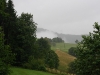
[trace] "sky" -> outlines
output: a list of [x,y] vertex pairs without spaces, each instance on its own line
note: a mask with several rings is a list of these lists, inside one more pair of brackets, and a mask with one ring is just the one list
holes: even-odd
[[74,35],[88,34],[88,33],[93,31],[93,28],[94,22],[98,22],[99,25],[100,23],[100,0],[13,0],[14,4],[15,7],[14,7],[17,12],[18,16],[19,15],[23,12],[25,13],[29,13],[33,14],[33,20],[38,24],[37,27],[40,28],[48,29],[48,30],[60,33],[67,34],[76,34]]

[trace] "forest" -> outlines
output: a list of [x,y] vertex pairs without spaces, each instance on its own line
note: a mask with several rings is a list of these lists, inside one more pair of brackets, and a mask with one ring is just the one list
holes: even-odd
[[[60,63],[60,60],[55,50],[52,50],[50,46],[55,47],[57,43],[66,43],[61,38],[57,37],[56,37],[52,39],[47,37],[43,38],[44,37],[38,38],[36,37],[37,25],[38,24],[34,22],[32,14],[22,12],[22,13],[19,17],[17,14],[16,10],[14,9],[14,5],[12,0],[0,0],[0,75],[8,75],[11,73],[10,68],[13,67],[21,67],[21,68],[34,70],[48,72],[48,69],[51,73],[53,69],[54,70],[56,71],[56,75],[58,70],[60,71],[59,67]],[[81,37],[84,39],[80,42],[76,42],[77,46],[76,47],[72,47],[69,49],[68,50],[68,54],[69,54],[75,57],[75,59],[71,62],[69,63],[68,67],[65,68],[68,69],[61,74],[63,75],[67,75],[71,74],[76,75],[100,75],[100,36],[100,26],[96,21],[93,26],[95,30],[94,31],[89,33],[89,35],[84,35]],[[65,47],[65,44],[64,45]]]

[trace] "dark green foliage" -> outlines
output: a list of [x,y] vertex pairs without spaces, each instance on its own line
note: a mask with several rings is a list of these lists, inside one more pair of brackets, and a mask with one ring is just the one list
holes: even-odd
[[4,35],[1,29],[1,26],[0,28],[0,75],[8,75],[9,73],[9,66],[12,62],[13,61],[13,57],[9,46],[8,45],[4,45]]
[[75,43],[78,43],[80,41],[76,40]]
[[48,42],[45,38],[39,38],[41,39],[37,39],[37,41],[35,43],[35,49],[33,51],[33,55],[29,57],[28,62],[23,65],[23,67],[36,70],[46,71],[45,63],[44,59],[45,60],[47,53],[51,50],[50,47],[49,43]]
[[65,41],[61,39],[62,38],[56,37],[52,39],[52,42],[59,43],[61,43]]
[[53,42],[53,39],[52,39],[45,37],[44,39],[50,44],[48,45],[56,46],[56,42]]
[[95,31],[94,29],[93,33],[89,33],[89,35],[87,36],[83,35],[85,36],[82,36],[83,40],[79,43],[78,42],[77,51],[77,58],[75,62],[76,68],[76,75],[99,75],[100,73],[100,24],[99,26],[97,22],[95,22],[94,27]]
[[50,46],[48,42],[45,38],[41,38],[37,40],[36,45],[37,43],[37,48],[38,50],[34,52],[38,53],[36,54],[36,58],[37,58],[37,54],[38,54],[38,58],[45,58],[47,53],[49,52],[47,51],[51,50],[50,47]]
[[6,13],[9,15],[5,18],[7,18],[6,23],[4,26],[5,42],[5,44],[10,44],[10,45],[13,51],[14,47],[14,44],[16,39],[15,39],[17,34],[16,31],[16,18],[17,20],[16,12],[14,8],[14,6],[12,0],[8,0],[7,6],[6,9]]
[[3,29],[3,31],[7,23],[5,22],[7,22],[8,14],[6,13],[7,5],[6,0],[0,0],[0,25]]
[[76,49],[77,51],[76,47],[71,47],[68,51],[69,54],[76,57]]
[[9,66],[0,60],[0,75],[8,75],[10,73]]
[[52,39],[46,37],[44,38],[48,43],[50,46],[52,42]]
[[75,62],[76,61],[72,62],[68,65],[67,73],[74,74],[76,74],[76,66]]
[[32,57],[34,56],[30,56],[30,57],[27,63],[23,64],[23,67],[26,68],[36,70],[46,71],[45,64],[44,66],[44,61],[41,59],[36,59]]
[[[35,45],[38,48],[34,50],[34,55],[33,56],[34,56],[34,60],[33,61],[35,61],[35,62],[33,62],[34,67],[36,67],[35,70],[38,67],[39,67],[38,70],[44,70],[44,72],[46,67],[48,67],[52,69],[53,68],[57,69],[59,65],[59,60],[57,54],[55,52],[51,50],[50,45],[48,41],[46,38],[40,38],[40,39],[37,39],[36,43],[35,43]],[[41,61],[40,60],[41,60]],[[36,63],[35,63],[36,62]],[[36,66],[37,65],[37,66]]]
[[36,39],[35,34],[36,30],[36,26],[34,22],[33,21],[33,15],[26,13],[22,13],[21,16],[18,17],[17,24],[17,28],[16,33],[17,33],[15,42],[16,40],[16,43],[14,44],[16,48],[15,47],[14,53],[16,54],[16,58],[15,63],[16,61],[15,65],[17,66],[21,66],[22,64],[27,62],[29,57],[29,56],[33,55],[34,47],[34,43]]
[[45,63],[47,66],[48,67],[52,69],[54,69],[52,68],[58,69],[59,64],[59,60],[57,54],[52,50],[50,50],[46,55]]

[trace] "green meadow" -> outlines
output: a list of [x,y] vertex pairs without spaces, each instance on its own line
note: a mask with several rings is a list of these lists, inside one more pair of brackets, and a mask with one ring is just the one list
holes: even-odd
[[54,50],[62,50],[60,51],[68,52],[68,49],[72,47],[76,47],[77,45],[78,44],[66,43],[56,43],[56,45],[55,46],[51,46],[51,49]]
[[32,70],[19,68],[12,67],[11,70],[11,74],[9,75],[55,75],[50,73],[45,72]]

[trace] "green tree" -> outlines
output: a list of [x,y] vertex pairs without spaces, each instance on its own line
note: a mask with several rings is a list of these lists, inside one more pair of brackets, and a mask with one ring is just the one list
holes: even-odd
[[[37,40],[37,44],[38,50],[37,49],[38,57],[39,58],[45,58],[47,53],[48,53],[49,50],[51,50],[50,45],[46,39],[45,38],[41,38]],[[36,54],[36,56],[37,56],[37,55]]]
[[7,5],[6,0],[0,0],[0,25],[3,29],[4,31],[4,28],[6,25],[8,14],[6,13]]
[[79,41],[77,40],[75,41],[76,45]]
[[45,59],[47,54],[51,49],[50,50],[50,46],[48,42],[45,38],[39,38],[41,39],[37,39],[35,43],[35,49],[33,51],[33,55],[30,56],[28,61],[29,62],[24,65],[24,66],[31,69],[39,70],[46,71],[45,63]]
[[68,51],[69,54],[76,57],[76,47],[71,47]]
[[9,46],[4,44],[4,35],[2,29],[1,31],[1,26],[0,29],[0,75],[8,75],[10,73],[9,69],[9,65],[12,63],[13,59],[13,57]]
[[22,64],[27,62],[29,57],[29,56],[33,55],[33,51],[34,51],[35,44],[34,44],[36,40],[36,26],[33,20],[33,15],[26,13],[22,13],[21,16],[18,17],[17,22],[17,28],[16,33],[17,33],[16,38],[15,42],[16,40],[15,46],[16,44],[16,48],[14,52],[16,55],[16,62],[15,60],[16,64],[15,65],[21,66]]
[[74,74],[72,75],[76,74],[76,64],[74,60],[73,62],[69,63],[67,71],[67,73],[72,74]]
[[13,46],[14,46],[15,41],[14,41],[16,37],[16,18],[17,20],[16,12],[14,8],[14,6],[12,0],[8,0],[6,8],[6,11],[5,11],[7,14],[6,21],[6,25],[5,23],[3,30],[4,28],[5,40],[5,44],[10,44],[12,49],[13,50],[14,50]]
[[61,43],[65,41],[61,39],[62,38],[56,37],[52,39],[52,42],[59,43]]
[[58,69],[59,64],[59,60],[57,54],[52,50],[50,50],[47,54],[46,56],[45,63],[49,69],[50,68],[53,69],[53,68]]
[[76,66],[76,75],[99,75],[100,73],[100,24],[99,26],[97,22],[95,22],[94,26],[93,24],[95,31],[94,29],[93,33],[89,33],[89,35],[87,36],[83,35],[85,36],[82,36],[83,40],[78,44],[77,49],[77,58],[75,62]]

